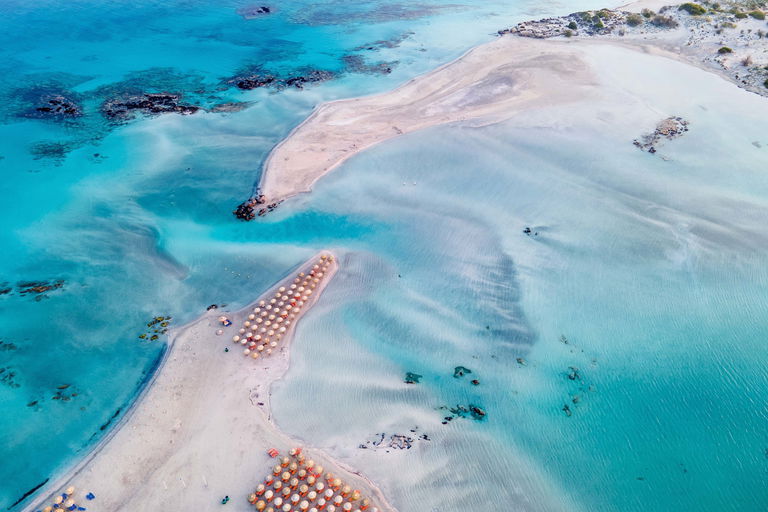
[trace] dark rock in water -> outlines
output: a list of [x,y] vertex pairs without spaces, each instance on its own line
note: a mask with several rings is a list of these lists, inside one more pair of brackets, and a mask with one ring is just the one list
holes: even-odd
[[11,388],[19,388],[20,384],[16,380],[17,373],[10,367],[6,367],[0,368],[0,384],[3,384]]
[[[425,434],[420,435],[417,439],[404,434],[392,434],[388,436],[386,433],[379,433],[375,435],[373,440],[368,440],[358,445],[358,449],[371,449],[375,450],[384,449],[389,453],[389,449],[406,450],[412,448],[417,441],[430,441],[429,435]],[[418,427],[410,430],[410,432],[414,433],[418,432]]]
[[578,368],[571,366],[569,368],[569,372],[567,375],[569,380],[581,380],[581,378],[580,373]]
[[237,88],[244,90],[250,90],[258,88],[276,85],[277,81],[277,78],[271,75],[254,74],[249,76],[239,77],[236,78],[231,81]]
[[194,114],[201,109],[197,106],[180,103],[181,96],[177,94],[165,93],[145,93],[134,95],[126,95],[108,100],[103,103],[101,110],[106,117],[114,121],[125,121],[133,119],[136,113],[147,115],[157,115],[167,113],[178,113],[184,115]]
[[26,492],[12,504],[7,508],[8,511],[23,501],[45,485],[49,480],[49,478],[47,478]]
[[304,74],[291,77],[285,80],[285,86],[292,86],[301,89],[307,84],[323,82],[335,78],[335,73],[324,70],[312,70]]
[[235,12],[247,20],[258,18],[273,13],[274,9],[268,6],[260,5],[254,5],[252,6],[247,6],[239,9]]
[[313,69],[307,70],[300,74],[287,74],[283,76],[266,72],[258,68],[257,70],[237,76],[227,81],[227,83],[233,84],[240,89],[245,90],[250,90],[258,88],[267,87],[280,90],[289,87],[294,87],[299,89],[303,89],[305,85],[327,81],[336,77],[335,73],[325,70]]
[[219,307],[215,304],[210,304],[212,305],[208,306],[206,310],[209,311],[215,309],[216,309]]
[[672,140],[680,137],[689,130],[689,122],[678,116],[673,116],[660,121],[653,132],[642,136],[638,139],[633,140],[633,145],[644,151],[653,154],[657,152],[656,145],[665,139]]
[[570,407],[566,404],[562,407],[562,411],[567,415],[565,416],[571,417],[572,415],[572,413]]
[[476,386],[480,384],[479,380],[475,379],[471,381],[472,384]]
[[75,118],[83,115],[81,106],[74,100],[63,95],[55,94],[51,94],[42,96],[34,109],[34,113],[29,113],[27,117],[52,118]]
[[9,283],[5,282],[0,282],[0,295],[4,295],[9,294],[12,292],[12,287],[9,286]]
[[18,347],[13,343],[11,342],[7,342],[1,339],[0,340],[0,351],[12,351],[17,350]]
[[60,280],[46,281],[24,281],[17,283],[17,290],[20,295],[28,295],[35,296],[35,300],[38,301],[43,298],[47,297],[46,293],[54,290],[61,289],[64,285],[64,280],[58,279]]
[[524,358],[520,357],[519,356],[516,360],[518,364],[522,366],[526,366],[527,364],[527,363]]
[[414,384],[419,383],[421,378],[423,377],[422,375],[410,372],[407,372],[405,378],[404,382],[407,384]]
[[264,195],[260,194],[247,200],[240,204],[233,212],[236,217],[242,220],[249,221],[254,219],[256,215],[256,206],[265,203]]
[[486,414],[486,412],[481,408],[470,404],[469,408],[471,413],[472,417],[477,420],[481,420],[485,418]]
[[462,377],[466,374],[469,374],[473,372],[469,369],[465,367],[461,366],[457,366],[454,370],[454,375],[453,373],[454,378],[458,378]]
[[260,205],[264,205],[266,201],[263,195],[260,194],[240,204],[233,212],[236,217],[242,220],[247,221],[253,220],[257,215],[261,217],[275,210],[282,200],[270,203],[264,207],[256,209]]
[[470,417],[477,421],[481,421],[485,419],[487,415],[486,411],[477,405],[471,404],[466,406],[458,405],[454,408],[449,409],[453,416],[453,417],[445,417],[445,421],[450,421],[455,417],[464,418]]

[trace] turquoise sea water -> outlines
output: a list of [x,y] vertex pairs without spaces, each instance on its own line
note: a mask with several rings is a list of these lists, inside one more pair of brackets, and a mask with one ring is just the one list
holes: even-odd
[[[489,128],[450,127],[415,134],[361,154],[318,185],[315,193],[289,202],[262,222],[240,223],[229,212],[250,193],[269,150],[320,101],[386,90],[465,51],[514,21],[600,5],[521,2],[404,3],[372,2],[279,2],[271,16],[245,21],[236,11],[243,2],[53,2],[4,2],[0,8],[0,98],[6,108],[0,116],[0,282],[12,291],[0,296],[0,440],[0,507],[17,511],[22,496],[75,461],[118,420],[156,364],[163,344],[137,338],[156,315],[172,315],[174,325],[192,320],[210,304],[244,305],[285,271],[323,247],[342,255],[342,272],[297,338],[291,373],[275,392],[276,419],[285,430],[326,448],[365,470],[403,511],[450,510],[510,504],[529,510],[761,510],[768,502],[763,484],[768,473],[765,388],[765,178],[765,150],[765,101],[735,90],[702,73],[678,78],[676,92],[690,79],[702,90],[683,107],[696,130],[668,147],[676,166],[626,145],[638,127],[606,130],[595,115],[567,130],[549,131],[553,110]],[[177,92],[205,106],[234,101],[254,102],[242,112],[169,115],[112,127],[96,112],[101,100],[128,89]],[[348,54],[394,64],[391,75],[351,73],[306,90],[240,92],[222,83],[240,70],[259,64],[277,73],[310,67],[341,71]],[[34,96],[60,90],[81,100],[87,115],[72,123],[23,118]],[[416,425],[434,440],[399,453],[366,452],[356,447],[375,432],[402,432]],[[458,419],[442,426],[439,406],[474,403],[489,411],[486,422]],[[18,282],[61,280],[64,285],[39,297],[20,294]],[[481,386],[451,377],[456,365],[471,367]],[[406,370],[425,375],[416,388],[401,383]],[[569,366],[578,367],[581,380],[568,380]],[[527,224],[540,232],[537,238],[521,234]],[[297,413],[315,403],[316,414]],[[561,412],[571,402],[572,417]]]

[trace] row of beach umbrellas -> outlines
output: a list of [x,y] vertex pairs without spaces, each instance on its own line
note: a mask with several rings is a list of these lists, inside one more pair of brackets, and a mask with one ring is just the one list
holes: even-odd
[[249,502],[255,506],[256,510],[266,512],[378,512],[378,508],[373,506],[370,499],[363,496],[359,490],[353,489],[337,476],[329,472],[324,472],[324,468],[311,459],[306,458],[299,447],[290,450],[290,456],[285,456],[273,467],[271,472],[248,498]]
[[[259,301],[257,306],[249,313],[237,333],[232,338],[233,343],[243,345],[243,354],[254,359],[271,355],[285,338],[308,304],[317,289],[326,277],[330,266],[334,260],[334,256],[323,254],[314,264],[305,271],[299,272],[290,284],[279,287],[271,298]],[[223,323],[228,320],[222,316],[219,320]]]

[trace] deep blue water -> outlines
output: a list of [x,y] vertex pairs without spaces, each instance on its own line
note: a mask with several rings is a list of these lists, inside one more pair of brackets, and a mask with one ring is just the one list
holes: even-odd
[[[701,158],[690,156],[718,134],[728,106],[708,104],[712,114],[694,108],[702,135],[678,146],[685,165],[670,184],[634,147],[596,159],[590,145],[621,144],[589,125],[580,137],[571,131],[554,140],[505,125],[477,131],[454,128],[404,138],[357,157],[317,187],[316,193],[290,201],[265,222],[241,223],[229,212],[250,194],[268,151],[320,101],[386,90],[491,38],[494,31],[522,19],[600,5],[521,2],[277,2],[271,15],[247,21],[236,12],[246,2],[5,2],[0,6],[0,172],[0,289],[11,289],[0,297],[0,457],[0,507],[8,508],[29,490],[77,460],[124,412],[162,354],[162,340],[140,340],[153,316],[170,314],[175,325],[192,320],[210,304],[244,305],[282,273],[323,247],[338,250],[347,266],[328,292],[335,306],[313,320],[347,349],[348,359],[325,359],[312,348],[318,334],[299,330],[292,372],[276,393],[276,415],[282,427],[350,458],[378,480],[402,510],[460,509],[462,496],[439,499],[413,489],[443,485],[439,471],[413,485],[397,479],[397,468],[352,454],[362,436],[417,420],[442,442],[400,464],[433,468],[446,460],[463,460],[468,496],[485,495],[491,505],[514,497],[530,509],[634,510],[706,509],[758,510],[767,500],[760,484],[766,476],[764,315],[766,278],[759,221],[764,210],[763,153],[747,152],[764,116],[732,126],[722,151]],[[99,113],[101,102],[120,93],[139,91],[181,93],[185,100],[208,108],[226,102],[253,102],[241,112],[162,116],[114,126]],[[286,398],[330,389],[350,395],[359,406],[335,435],[293,412],[300,402]],[[311,68],[333,71],[337,79],[304,89],[239,91],[226,81],[243,70],[259,68],[287,76]],[[78,99],[86,115],[67,122],[26,117],[40,96],[51,92]],[[491,415],[486,423],[456,422],[441,430],[439,405],[481,401]],[[497,495],[484,488],[486,454],[520,481]],[[390,64],[390,74],[345,72],[345,55]],[[450,373],[460,363],[474,368],[484,385],[458,389]],[[417,397],[399,388],[405,370],[426,375]],[[57,282],[64,285],[41,294],[21,294],[19,282]],[[535,245],[519,231],[528,224],[540,227],[543,243]],[[577,393],[584,396],[570,419],[559,409]],[[583,383],[567,380],[568,366],[580,367]],[[367,378],[363,387],[355,369],[363,367]],[[625,174],[604,178],[630,162]]]

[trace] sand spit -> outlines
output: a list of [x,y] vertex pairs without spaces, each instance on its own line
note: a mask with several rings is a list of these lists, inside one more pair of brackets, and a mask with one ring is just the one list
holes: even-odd
[[[262,299],[268,303],[281,287],[290,288],[299,272],[310,273],[321,258],[317,255],[288,275],[246,308],[233,313],[212,310],[190,324],[171,331],[169,347],[153,381],[127,415],[84,461],[49,486],[25,511],[40,511],[68,486],[75,486],[75,501],[91,510],[131,511],[174,510],[217,510],[225,496],[230,496],[226,511],[255,510],[246,500],[276,462],[266,451],[275,447],[283,455],[292,447],[301,445],[276,429],[270,417],[270,388],[289,368],[289,347],[293,328],[300,316],[284,334],[281,343],[269,357],[244,357],[241,343],[233,343],[233,337]],[[358,474],[311,447],[304,447],[304,453],[368,497],[382,510],[393,510],[374,486]],[[312,294],[305,302],[301,315],[310,309],[338,269],[335,257]],[[233,324],[225,328],[219,321],[220,315],[225,315]],[[96,495],[92,502],[82,498],[87,491]]]
[[502,38],[473,49],[457,60],[419,77],[388,93],[367,97],[330,102],[322,105],[273,150],[266,163],[260,186],[267,202],[279,201],[299,193],[309,191],[315,181],[357,152],[396,136],[432,126],[459,121],[473,121],[481,125],[502,121],[527,108],[576,101],[583,97],[593,80],[591,70],[578,58],[582,50],[566,43],[545,42],[516,38]]
[[[526,110],[541,106],[571,103],[602,94],[597,82],[601,70],[587,65],[585,57],[593,46],[599,44],[617,45],[641,52],[677,60],[714,72],[753,92],[766,94],[764,62],[768,40],[759,28],[766,23],[752,16],[736,15],[729,11],[712,11],[706,16],[693,16],[676,7],[665,7],[658,13],[630,14],[651,7],[657,7],[657,2],[638,2],[624,6],[625,10],[600,10],[522,23],[510,29],[499,30],[499,39],[475,48],[456,60],[384,94],[330,102],[321,105],[283,141],[276,146],[265,163],[259,189],[265,203],[278,203],[288,197],[310,190],[314,182],[360,151],[396,136],[432,126],[462,121],[478,125],[503,121]],[[720,50],[724,45],[732,51]]]

